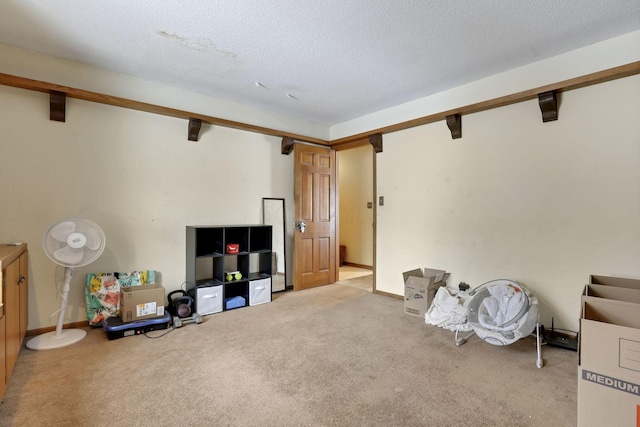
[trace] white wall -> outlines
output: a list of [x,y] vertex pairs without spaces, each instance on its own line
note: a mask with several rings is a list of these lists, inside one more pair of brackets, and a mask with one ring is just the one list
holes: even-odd
[[338,152],[339,192],[340,197],[339,204],[339,237],[340,245],[346,245],[346,254],[345,261],[368,266],[373,266],[373,208],[367,208],[367,202],[373,203],[373,149],[371,145],[365,146]]
[[562,94],[558,121],[543,124],[537,100],[517,104],[462,117],[462,139],[452,140],[445,122],[436,123],[384,136],[384,152],[377,155],[378,194],[385,197],[385,206],[378,208],[377,261],[377,290],[403,295],[402,272],[417,267],[441,268],[451,272],[449,285],[455,287],[462,281],[476,286],[493,279],[508,278],[520,281],[537,295],[543,307],[543,322],[549,324],[553,314],[556,326],[577,330],[581,292],[589,274],[598,274],[640,278],[640,107],[640,77],[638,75]]
[[49,95],[0,85],[0,230],[0,242],[19,241],[28,243],[30,251],[29,330],[55,325],[56,317],[48,318],[59,306],[55,285],[63,273],[43,254],[40,238],[51,222],[67,216],[86,216],[101,225],[107,237],[106,251],[95,263],[77,270],[73,279],[66,322],[87,320],[84,311],[84,276],[90,272],[154,269],[161,273],[162,283],[168,291],[178,289],[185,279],[185,225],[262,223],[262,197],[284,197],[288,208],[287,217],[293,218],[293,157],[280,154],[280,139],[242,131],[203,125],[199,142],[187,141],[187,121],[146,113],[71,99],[67,100],[67,123],[49,121]]

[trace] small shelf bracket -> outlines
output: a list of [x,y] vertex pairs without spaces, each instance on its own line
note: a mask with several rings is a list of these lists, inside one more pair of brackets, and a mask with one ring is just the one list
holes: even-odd
[[199,137],[199,135],[202,123],[201,119],[191,118],[189,119],[188,130],[188,140],[191,141],[198,141]]
[[285,155],[289,155],[293,150],[295,141],[295,139],[291,137],[284,137],[282,138],[281,149],[281,154]]
[[555,90],[539,93],[538,98],[539,104],[542,114],[542,119],[543,123],[546,122],[558,120],[558,109],[557,94]]
[[462,137],[461,122],[461,114],[454,114],[452,115],[446,116],[446,123],[449,128],[451,133],[452,139],[458,139]]
[[66,116],[66,93],[52,90],[50,92],[50,120],[53,121],[65,122]]
[[382,134],[380,133],[375,133],[377,134],[373,134],[368,137],[369,141],[369,143],[373,146],[375,153],[379,153],[383,151],[383,143]]

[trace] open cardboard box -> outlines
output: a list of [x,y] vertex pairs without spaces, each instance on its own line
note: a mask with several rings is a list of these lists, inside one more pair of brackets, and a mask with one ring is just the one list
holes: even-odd
[[584,296],[588,296],[629,302],[640,304],[640,288],[636,289],[611,286],[595,284],[589,284],[585,286],[583,294]]
[[439,270],[426,268],[419,268],[402,273],[405,285],[404,310],[406,314],[424,318],[425,314],[434,298],[438,288],[446,285],[446,281],[450,275],[443,270]]
[[621,278],[617,277],[596,275],[589,275],[589,284],[594,284],[610,286],[622,288],[640,289],[640,280],[636,279]]
[[585,427],[594,426],[640,426],[640,349],[640,304],[601,297],[582,295],[582,314],[580,336],[578,384],[578,426]]

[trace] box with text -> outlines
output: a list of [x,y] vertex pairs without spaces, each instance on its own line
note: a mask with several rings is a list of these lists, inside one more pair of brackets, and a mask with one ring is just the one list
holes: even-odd
[[582,427],[611,425],[622,426],[633,426],[640,425],[640,357],[640,304],[593,296],[582,295],[582,309],[583,315],[581,320],[578,381],[578,426]]
[[443,270],[438,270],[426,268],[419,268],[403,273],[404,285],[404,312],[407,314],[424,318],[425,314],[434,298],[438,288],[446,285],[446,280],[450,275]]
[[123,322],[129,322],[143,319],[147,319],[164,315],[166,297],[164,288],[158,284],[143,285],[121,288],[121,299],[120,306],[121,318]]

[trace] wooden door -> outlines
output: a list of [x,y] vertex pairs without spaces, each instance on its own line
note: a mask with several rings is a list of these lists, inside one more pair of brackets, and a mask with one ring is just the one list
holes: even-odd
[[304,230],[297,228],[294,232],[294,290],[300,290],[328,284],[336,282],[336,181],[335,150],[325,147],[296,144],[294,149],[295,153],[294,178],[295,222],[299,224],[304,223]]

